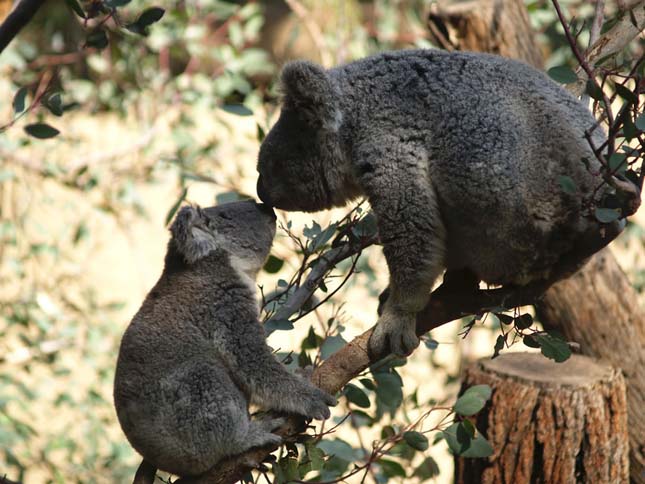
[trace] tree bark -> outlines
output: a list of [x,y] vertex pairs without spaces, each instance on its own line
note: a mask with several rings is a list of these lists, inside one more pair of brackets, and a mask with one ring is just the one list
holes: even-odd
[[537,306],[538,316],[544,325],[559,329],[567,339],[578,343],[582,353],[602,359],[623,370],[627,385],[627,404],[629,413],[630,459],[632,482],[645,483],[645,421],[643,417],[645,410],[645,315],[639,306],[637,295],[611,253],[605,249],[595,256],[590,263],[572,277],[554,285]]
[[477,415],[477,428],[486,434],[495,451],[490,458],[474,459],[457,458],[455,462],[455,483],[501,483],[620,483],[628,481],[629,471],[628,457],[627,408],[625,396],[625,383],[621,372],[584,356],[575,355],[563,363],[556,363],[537,353],[509,353],[492,360],[483,360],[466,369],[462,388],[480,384],[490,385],[493,390],[492,401]]
[[[597,358],[604,358],[626,374],[629,417],[631,481],[637,484],[645,484],[645,422],[642,417],[645,405],[645,311],[638,303],[639,297],[608,248],[597,253],[576,275],[553,286],[545,294],[538,308],[539,318],[546,326],[559,329],[568,340],[581,343],[581,353]],[[448,40],[450,45],[470,50],[494,52],[520,59],[539,68],[543,62],[536,59],[537,47],[529,47],[534,41],[532,32],[526,18],[526,11],[522,0],[484,0],[470,3],[467,10],[462,3],[443,3],[441,8],[435,7],[429,18],[430,32],[436,31],[441,23],[452,26]],[[616,38],[620,37],[623,46],[633,37],[632,30],[624,26],[628,21],[627,15],[617,25],[598,39],[590,51],[597,57],[599,52],[610,53]],[[503,25],[512,26],[511,34],[498,32],[501,18],[506,19]],[[640,0],[630,7],[640,15],[645,5],[645,1]],[[513,39],[517,46],[504,47],[498,43]],[[469,27],[477,31],[477,35],[466,33]],[[483,32],[490,32],[491,40],[485,40]],[[475,2],[481,6],[474,9]],[[518,40],[523,34],[524,40]]]
[[488,52],[511,58],[520,59],[541,69],[543,63],[543,55],[535,41],[524,2],[516,0],[474,0],[465,2],[440,2],[432,4],[428,26],[435,43],[448,50],[459,50]]

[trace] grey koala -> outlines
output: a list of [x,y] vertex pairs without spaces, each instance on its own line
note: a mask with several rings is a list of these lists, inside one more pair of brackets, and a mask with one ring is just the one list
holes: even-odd
[[[408,354],[419,344],[415,331],[415,314],[427,304],[432,286],[443,271],[468,274],[487,283],[525,285],[530,282],[564,277],[582,265],[578,251],[586,258],[618,234],[623,224],[602,227],[590,214],[590,209],[603,195],[604,188],[591,195],[600,183],[599,164],[584,134],[589,129],[596,146],[602,145],[604,135],[591,114],[580,102],[544,74],[523,63],[489,54],[422,50],[383,53],[328,70],[304,60],[286,64],[280,78],[284,95],[280,117],[260,146],[257,193],[265,203],[284,210],[315,211],[343,205],[355,197],[367,196],[375,215],[390,274],[389,296],[370,342],[370,350],[378,356],[385,353]],[[562,177],[569,177],[575,184],[574,194],[561,188]]]
[[275,232],[275,215],[269,207],[249,200],[204,209],[188,206],[182,208],[173,223],[162,275],[148,295],[123,336],[118,357],[114,387],[115,406],[122,429],[133,447],[150,463],[163,470],[182,476],[196,475],[207,471],[223,457],[241,453],[253,447],[279,443],[281,438],[270,432],[281,424],[279,418],[262,421],[249,420],[248,401],[267,409],[299,414],[308,418],[325,419],[331,415],[327,405],[335,405],[335,399],[303,378],[290,373],[275,359],[265,341],[256,299],[255,278],[268,255]]

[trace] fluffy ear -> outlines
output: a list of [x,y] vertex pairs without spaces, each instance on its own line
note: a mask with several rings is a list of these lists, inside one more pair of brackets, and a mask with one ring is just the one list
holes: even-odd
[[323,128],[336,131],[340,126],[342,117],[338,104],[338,93],[333,84],[332,80],[322,67],[307,61],[294,61],[286,64],[282,71],[281,78],[281,86],[284,93],[284,106],[296,111],[303,121],[316,128]]
[[188,264],[192,264],[204,257],[217,247],[215,236],[215,231],[208,226],[208,219],[199,206],[184,206],[179,212],[170,228],[172,236],[176,249],[181,253]]

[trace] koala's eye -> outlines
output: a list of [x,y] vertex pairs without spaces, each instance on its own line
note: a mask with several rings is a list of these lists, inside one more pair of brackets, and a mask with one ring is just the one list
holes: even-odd
[[230,215],[224,212],[222,212],[218,214],[218,216],[226,220],[230,220],[232,219]]

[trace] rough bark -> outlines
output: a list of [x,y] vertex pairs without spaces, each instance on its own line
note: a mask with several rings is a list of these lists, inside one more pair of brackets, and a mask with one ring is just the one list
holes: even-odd
[[493,360],[480,361],[467,369],[464,376],[463,388],[480,384],[488,384],[493,388],[492,401],[477,417],[477,428],[486,434],[494,449],[494,455],[484,459],[456,459],[455,480],[456,484],[473,483],[573,483],[578,482],[603,484],[627,482],[629,474],[627,432],[627,414],[624,379],[620,371],[584,356],[575,355],[564,363],[556,363],[537,353],[510,353]]
[[445,49],[489,52],[511,58],[522,59],[538,68],[542,68],[543,56],[534,39],[534,35],[530,26],[528,14],[523,1],[519,0],[474,0],[465,2],[439,2],[432,5],[428,23],[430,32],[435,42]]
[[[612,365],[623,370],[627,377],[630,443],[631,480],[637,484],[645,484],[645,422],[642,417],[645,406],[645,310],[638,305],[638,296],[608,248],[597,253],[578,274],[555,285],[546,292],[539,307],[541,321],[548,326],[561,330],[569,340],[580,343],[582,353],[594,357],[607,359]],[[537,67],[541,67],[542,62],[535,59],[536,48],[525,47],[533,41],[533,34],[523,17],[527,14],[521,0],[482,0],[483,8],[464,8],[462,3],[455,4],[449,3],[434,11],[429,20],[431,33],[438,22],[464,27],[451,31],[453,45],[476,51],[491,51],[518,58]],[[618,47],[623,48],[637,33],[627,13],[615,26],[599,38],[590,49],[591,61],[610,54]],[[522,48],[506,49],[494,44],[510,35],[498,33],[495,18],[509,18],[508,22],[522,27],[513,29],[513,36],[525,36],[525,41],[517,41]],[[480,32],[490,31],[495,42],[484,40],[482,35],[467,35],[463,29],[468,24]],[[630,6],[639,23],[645,5],[645,1],[639,0]],[[489,10],[491,3],[497,13],[491,17]],[[524,9],[524,16],[517,12]]]
[[553,286],[537,306],[539,318],[546,326],[557,327],[567,339],[578,343],[582,353],[602,359],[623,371],[627,385],[627,404],[629,413],[630,461],[632,482],[645,483],[645,421],[643,417],[645,410],[645,315],[643,309],[639,307],[637,295],[611,253],[605,249],[594,257],[590,263],[572,277]]

